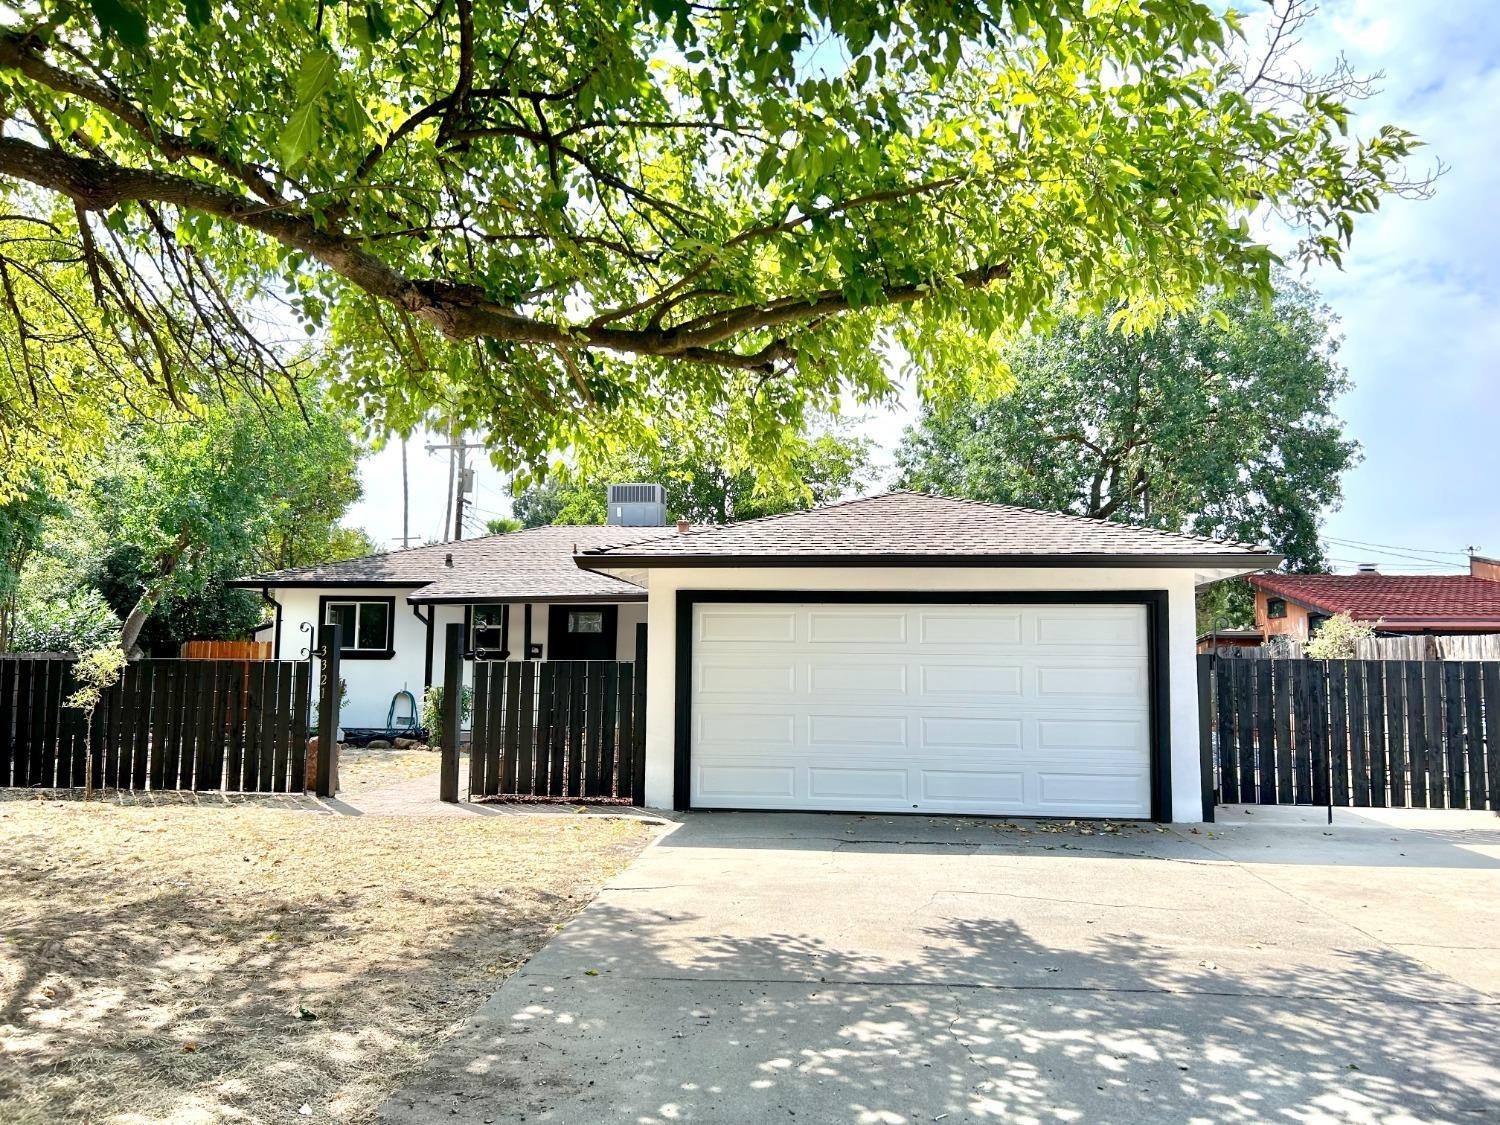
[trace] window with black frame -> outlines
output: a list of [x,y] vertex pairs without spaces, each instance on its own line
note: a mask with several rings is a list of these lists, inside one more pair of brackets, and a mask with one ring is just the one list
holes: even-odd
[[325,603],[324,622],[339,626],[343,652],[347,655],[359,655],[365,653],[388,653],[392,647],[391,626],[391,600],[329,600]]
[[509,612],[508,604],[479,604],[472,607],[470,644],[472,652],[489,659],[505,659],[508,655],[507,643]]
[[1269,619],[1284,619],[1287,615],[1287,604],[1284,599],[1275,597],[1267,598],[1267,615]]

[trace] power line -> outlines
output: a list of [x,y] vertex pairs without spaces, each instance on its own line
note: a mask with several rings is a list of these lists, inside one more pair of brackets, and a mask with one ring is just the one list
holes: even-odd
[[1342,538],[1331,536],[1324,536],[1329,542],[1367,548],[1381,548],[1398,551],[1415,551],[1431,555],[1447,555],[1457,557],[1467,557],[1467,553],[1462,551],[1449,551],[1441,549],[1376,543]]
[[1353,547],[1366,553],[1397,558],[1404,558],[1439,566],[1452,567],[1456,565],[1454,561],[1432,557],[1428,555],[1416,554],[1394,549],[1377,548],[1330,539],[1330,544],[1341,548]]

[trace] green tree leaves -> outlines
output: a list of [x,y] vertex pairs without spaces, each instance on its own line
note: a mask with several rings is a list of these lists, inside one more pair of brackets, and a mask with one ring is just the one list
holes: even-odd
[[1268,543],[1300,571],[1322,566],[1318,516],[1340,498],[1340,476],[1357,460],[1357,446],[1345,436],[1334,405],[1349,383],[1337,361],[1332,319],[1310,289],[1282,277],[1269,310],[1254,293],[1210,296],[1194,311],[1168,320],[1149,332],[1129,336],[1110,329],[1104,317],[1065,313],[1051,337],[1020,342],[1006,352],[1015,387],[1009,395],[930,408],[906,436],[898,457],[905,485],[955,495],[1108,518],[1215,537]]
[[[507,467],[529,467],[566,448],[606,450],[633,442],[663,419],[687,426],[731,412],[755,442],[850,402],[889,397],[894,355],[908,356],[923,395],[936,402],[996,382],[995,348],[1045,321],[1063,291],[1135,330],[1188,308],[1205,287],[1267,291],[1275,256],[1245,218],[1273,208],[1297,230],[1303,257],[1339,260],[1358,220],[1396,189],[1415,139],[1392,127],[1353,137],[1342,91],[1246,57],[1229,17],[1204,0],[1032,0],[944,6],[913,0],[719,6],[671,0],[584,0],[532,7],[453,0],[427,8],[369,0],[336,5],[253,0],[205,11],[201,0],[99,0],[82,12],[21,0],[0,36],[0,74],[16,124],[0,140],[0,176],[34,185],[111,237],[80,258],[109,289],[108,258],[146,298],[90,333],[131,336],[163,309],[205,322],[179,338],[213,341],[212,360],[256,352],[250,312],[283,300],[309,336],[334,348],[342,391],[398,430],[429,420],[477,432]],[[972,347],[986,362],[952,362]]]
[[325,49],[316,49],[309,52],[303,61],[295,80],[295,107],[279,139],[278,152],[287,168],[296,168],[315,146],[322,124],[320,102],[331,87],[338,70],[338,58],[333,52]]

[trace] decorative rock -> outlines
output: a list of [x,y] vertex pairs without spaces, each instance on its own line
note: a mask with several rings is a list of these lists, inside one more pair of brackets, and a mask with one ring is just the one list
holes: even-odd
[[396,737],[393,741],[394,747],[400,749],[410,749],[418,747],[422,744],[416,739],[404,737]]
[[373,739],[366,744],[366,748],[371,749],[389,749],[393,748],[393,744],[389,741],[384,739]]

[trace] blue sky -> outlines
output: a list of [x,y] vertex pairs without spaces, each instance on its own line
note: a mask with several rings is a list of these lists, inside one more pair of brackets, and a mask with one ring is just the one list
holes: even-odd
[[[1330,556],[1341,570],[1366,559],[1399,574],[1460,569],[1465,546],[1500,557],[1500,187],[1500,0],[1330,0],[1305,30],[1299,52],[1311,67],[1322,69],[1342,50],[1357,72],[1384,71],[1378,94],[1357,108],[1356,131],[1391,122],[1413,130],[1429,145],[1416,157],[1419,170],[1439,158],[1449,167],[1430,201],[1390,200],[1379,214],[1361,222],[1343,270],[1319,269],[1308,276],[1341,319],[1343,358],[1355,385],[1339,407],[1365,459],[1345,477],[1345,502],[1324,521]],[[385,544],[400,546],[400,461],[395,447],[368,459],[364,469],[367,497],[348,518]],[[446,455],[427,455],[416,441],[409,452],[413,500],[412,533],[421,539],[438,535],[446,486]],[[477,519],[509,511],[504,480],[487,463],[478,470]],[[911,415],[907,407],[869,415],[862,426],[888,454]]]

